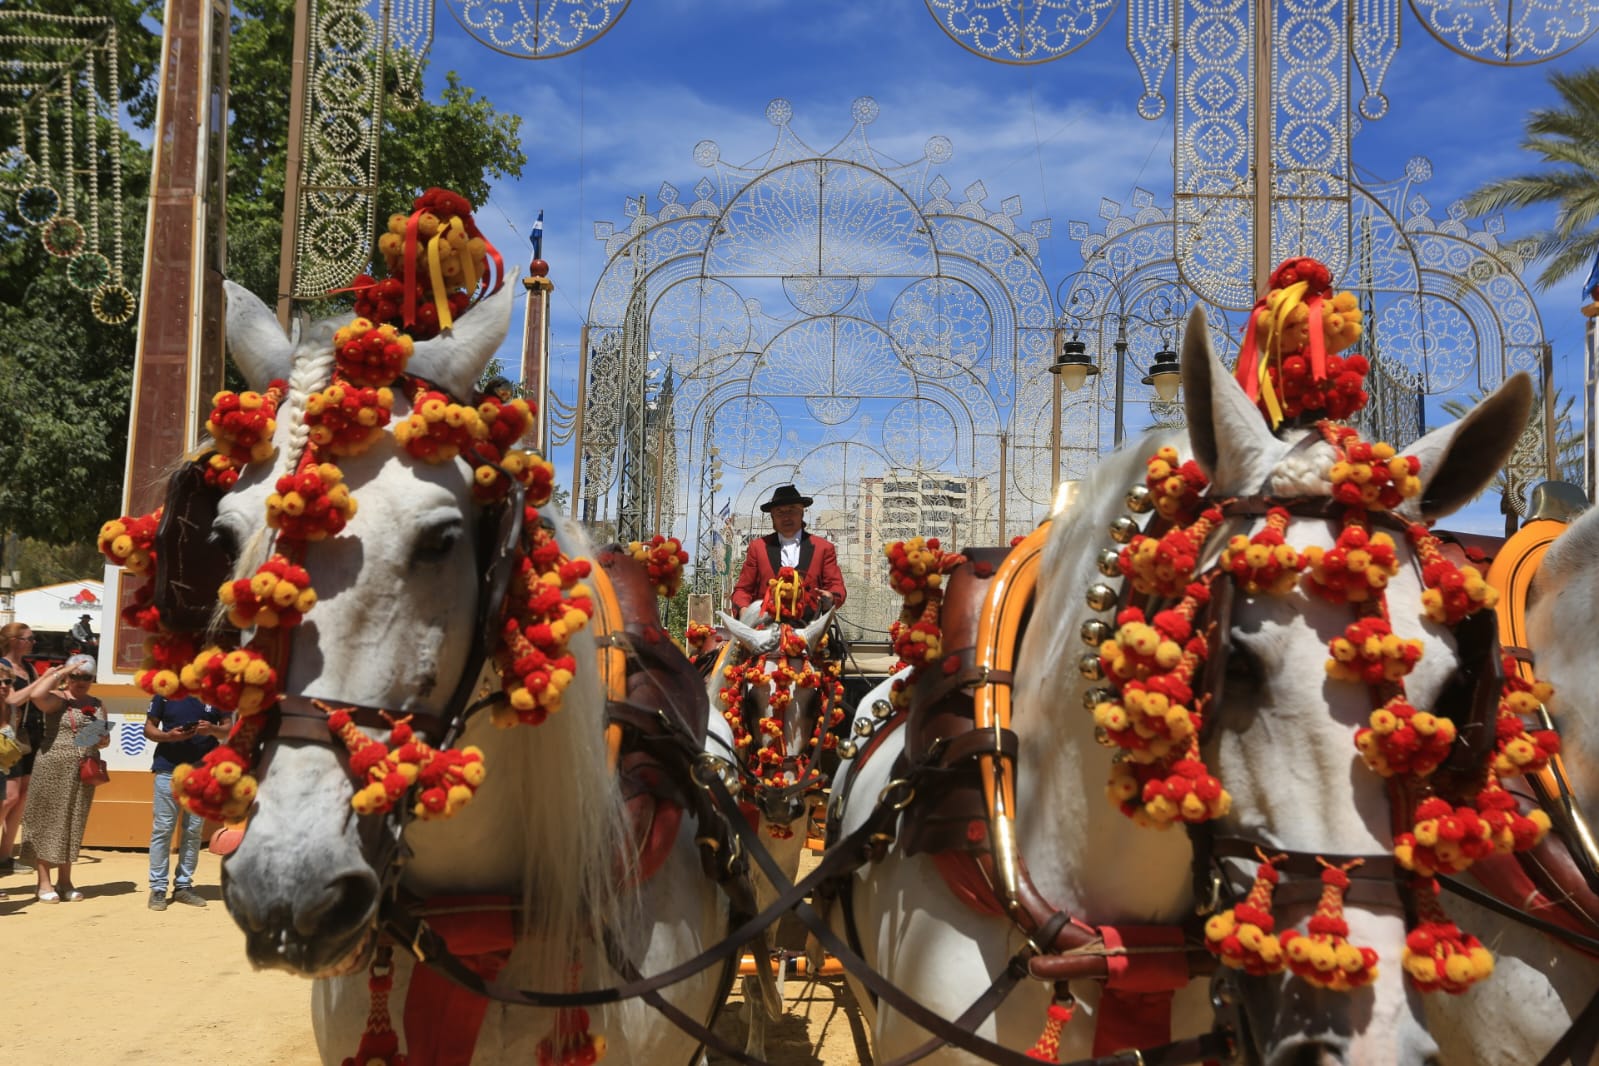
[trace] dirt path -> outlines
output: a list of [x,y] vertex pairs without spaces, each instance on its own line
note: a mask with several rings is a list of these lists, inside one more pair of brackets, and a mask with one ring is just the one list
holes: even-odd
[[[32,872],[19,872],[0,879],[9,899],[0,902],[0,952],[6,960],[0,985],[5,1025],[0,1034],[0,1058],[9,1066],[76,1066],[109,1061],[124,1066],[163,1066],[176,1062],[224,1062],[234,1066],[309,1066],[319,1061],[310,1028],[309,983],[284,973],[253,971],[244,958],[242,937],[220,902],[218,858],[203,852],[196,886],[212,904],[204,909],[176,905],[161,913],[147,910],[147,855],[143,852],[87,851],[73,872],[86,900],[52,905],[34,901]],[[832,1066],[865,1061],[859,1015],[841,978],[816,982],[790,981],[791,1014],[769,1037],[768,1049],[775,1066]],[[735,993],[716,1028],[733,1043],[743,1044],[742,1004]]]

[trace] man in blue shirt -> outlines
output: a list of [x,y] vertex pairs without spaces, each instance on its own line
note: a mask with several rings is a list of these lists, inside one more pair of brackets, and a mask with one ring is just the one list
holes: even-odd
[[229,734],[221,713],[192,696],[176,699],[153,697],[143,729],[144,737],[157,742],[154,751],[153,822],[149,856],[150,910],[162,911],[169,905],[166,894],[173,833],[181,816],[182,826],[179,861],[172,901],[192,906],[206,907],[206,900],[192,889],[204,820],[201,816],[182,809],[172,791],[172,771],[180,764],[197,764]]

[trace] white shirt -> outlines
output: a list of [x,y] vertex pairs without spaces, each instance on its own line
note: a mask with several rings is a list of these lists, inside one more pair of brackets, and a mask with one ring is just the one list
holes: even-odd
[[780,567],[798,568],[800,552],[800,535],[796,534],[792,539],[786,538],[778,533],[780,549]]

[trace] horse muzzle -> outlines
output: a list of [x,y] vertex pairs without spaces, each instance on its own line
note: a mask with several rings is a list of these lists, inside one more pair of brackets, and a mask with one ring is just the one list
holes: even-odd
[[282,969],[310,977],[334,976],[359,969],[370,955],[374,942],[379,893],[378,878],[367,868],[358,868],[326,880],[320,885],[292,884],[293,892],[259,892],[223,867],[223,895],[231,916],[246,935],[246,952],[253,966],[263,969]]

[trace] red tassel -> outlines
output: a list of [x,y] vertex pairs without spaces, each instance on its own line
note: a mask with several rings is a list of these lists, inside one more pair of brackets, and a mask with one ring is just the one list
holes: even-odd
[[393,985],[391,949],[385,946],[377,949],[369,973],[369,990],[371,1001],[367,1023],[354,1056],[345,1058],[341,1066],[406,1066],[406,1056],[399,1051],[399,1041],[390,1021],[388,1003],[388,997]]
[[1377,956],[1374,949],[1354,946],[1347,941],[1348,925],[1343,915],[1343,896],[1349,885],[1348,869],[1362,864],[1361,860],[1353,860],[1343,868],[1332,866],[1318,859],[1324,867],[1322,876],[1323,892],[1315,912],[1308,925],[1308,935],[1290,929],[1282,935],[1281,942],[1288,956],[1288,966],[1296,975],[1323,988],[1341,991],[1362,987],[1374,981],[1377,975]]
[[1058,998],[1049,1006],[1043,1031],[1033,1046],[1026,1053],[1028,1057],[1042,1062],[1055,1063],[1059,1061],[1060,1036],[1064,1026],[1070,1022],[1074,1010],[1073,1001],[1068,997],[1063,1000]]

